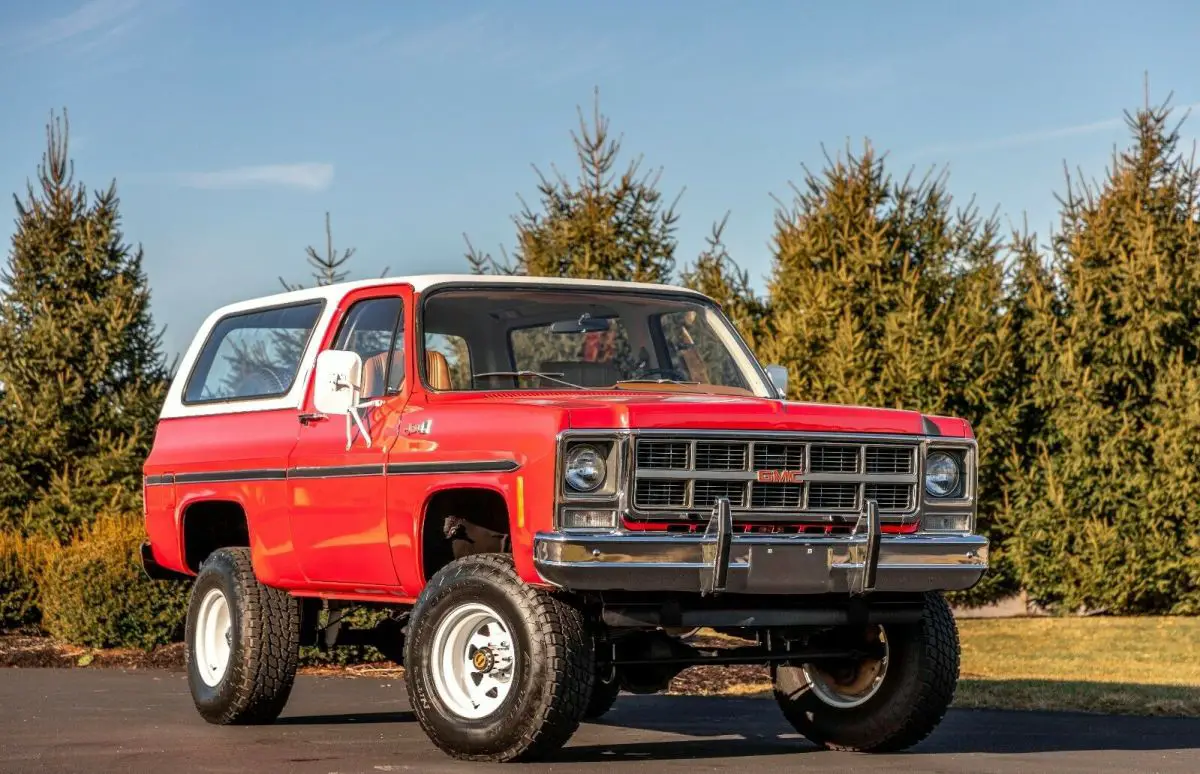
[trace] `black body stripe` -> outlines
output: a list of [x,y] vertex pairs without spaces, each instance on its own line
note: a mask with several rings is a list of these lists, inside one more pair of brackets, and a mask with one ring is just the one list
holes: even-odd
[[302,467],[292,468],[287,471],[287,477],[301,479],[375,476],[384,475],[384,464],[369,464],[367,465],[333,466],[325,467]]
[[146,476],[144,482],[146,486],[179,484],[230,483],[253,481],[280,481],[290,479],[317,479],[379,476],[385,473],[389,475],[488,472],[502,473],[516,471],[521,466],[513,460],[476,460],[449,462],[418,462],[340,466],[302,467],[287,469],[267,469],[214,471]]
[[146,486],[167,485],[173,484],[175,480],[174,474],[165,474],[161,475],[145,476],[144,483]]
[[255,469],[247,470],[211,471],[191,473],[182,473],[174,475],[176,483],[213,483],[272,480],[286,480],[286,471],[282,469]]
[[512,460],[482,460],[478,461],[440,462],[423,462],[391,463],[387,465],[387,472],[392,475],[403,474],[448,473],[489,472],[509,472],[517,470],[521,465]]

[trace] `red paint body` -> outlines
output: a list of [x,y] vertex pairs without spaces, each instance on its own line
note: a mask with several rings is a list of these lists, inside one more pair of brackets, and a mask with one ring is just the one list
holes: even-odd
[[[543,583],[533,565],[533,535],[553,529],[556,436],[565,429],[700,429],[871,433],[922,435],[931,421],[945,438],[971,438],[971,428],[963,420],[895,410],[778,401],[764,398],[620,391],[429,392],[423,387],[409,355],[402,392],[364,415],[374,441],[369,448],[360,439],[347,451],[344,419],[333,417],[303,425],[299,415],[313,411],[310,372],[303,408],[162,419],[144,471],[147,476],[182,475],[206,471],[253,470],[333,466],[493,460],[515,462],[519,467],[512,472],[410,473],[339,478],[285,479],[202,484],[181,482],[146,487],[146,523],[155,561],[167,569],[192,574],[185,560],[182,524],[191,505],[216,500],[238,503],[247,515],[253,563],[260,580],[303,596],[406,602],[416,598],[424,584],[421,525],[429,499],[446,488],[483,488],[497,491],[508,505],[516,570],[529,583]],[[332,319],[314,334],[322,349],[328,348],[341,318],[353,302],[373,296],[399,294],[405,299],[405,353],[416,352],[416,295],[408,285],[357,289],[344,297]],[[432,418],[435,430],[428,436],[407,432],[407,427]],[[914,524],[888,531],[912,531]],[[630,528],[654,528],[645,522]]]

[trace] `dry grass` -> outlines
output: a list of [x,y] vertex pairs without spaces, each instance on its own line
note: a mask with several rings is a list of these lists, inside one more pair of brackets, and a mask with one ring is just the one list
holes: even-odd
[[1094,618],[1041,618],[965,620],[959,622],[962,644],[962,673],[964,678],[1020,679],[1187,686],[1200,690],[1200,618],[1174,617]]
[[1073,710],[1129,714],[1200,716],[1200,618],[1173,617],[1095,618],[1040,618],[967,620],[959,621],[962,643],[962,679],[955,705],[962,707]]

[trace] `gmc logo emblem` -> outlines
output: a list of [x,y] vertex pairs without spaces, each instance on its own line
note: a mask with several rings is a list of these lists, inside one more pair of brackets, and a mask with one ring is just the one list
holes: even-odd
[[801,481],[802,477],[802,471],[786,470],[758,470],[756,473],[756,481],[766,483],[795,483]]

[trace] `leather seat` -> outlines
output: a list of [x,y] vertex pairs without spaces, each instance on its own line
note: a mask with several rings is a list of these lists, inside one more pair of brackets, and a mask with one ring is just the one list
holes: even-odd
[[426,357],[427,383],[430,388],[436,390],[453,390],[453,384],[447,359],[442,353],[434,350],[426,350]]
[[[380,353],[364,360],[362,372],[362,399],[370,399],[382,397],[385,393],[386,367],[389,353]],[[436,390],[452,390],[453,386],[448,361],[442,353],[428,349],[426,353],[427,379],[429,387]],[[402,351],[398,350],[392,353],[392,383],[398,390],[403,384],[405,362]]]

